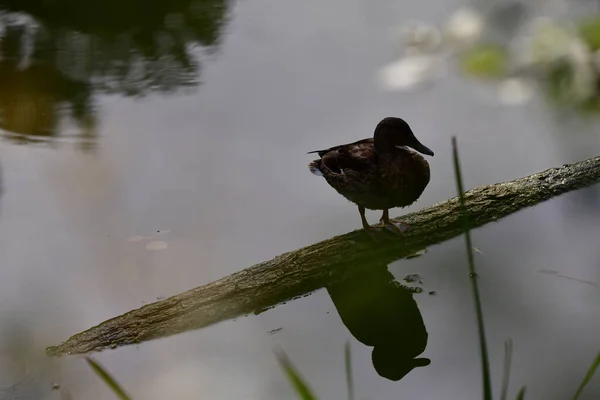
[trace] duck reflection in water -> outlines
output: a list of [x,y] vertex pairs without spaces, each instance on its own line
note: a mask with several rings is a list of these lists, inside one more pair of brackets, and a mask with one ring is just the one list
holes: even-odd
[[401,286],[387,269],[378,267],[367,272],[358,274],[326,288],[344,324],[355,338],[367,346],[372,346],[372,362],[375,369],[380,376],[397,382],[415,368],[429,365],[431,361],[427,358],[417,358],[426,348],[428,336],[421,314],[413,297],[413,292]]

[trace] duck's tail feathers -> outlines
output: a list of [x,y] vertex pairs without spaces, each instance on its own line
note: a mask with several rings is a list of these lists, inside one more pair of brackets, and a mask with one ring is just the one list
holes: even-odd
[[310,172],[317,176],[323,176],[323,174],[321,170],[320,169],[321,161],[319,160],[313,160],[315,161],[311,161],[308,165]]
[[340,146],[336,146],[336,147],[325,149],[311,151],[306,154],[311,154],[316,153],[321,157],[322,157],[327,153],[333,150],[335,150]]

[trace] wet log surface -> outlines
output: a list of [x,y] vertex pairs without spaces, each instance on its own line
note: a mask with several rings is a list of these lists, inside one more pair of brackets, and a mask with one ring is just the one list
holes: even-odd
[[[128,312],[74,335],[60,345],[48,347],[47,352],[52,355],[84,353],[138,343],[208,326],[221,321],[252,313],[259,313],[284,301],[308,294],[318,289],[336,282],[354,271],[398,260],[434,244],[442,242],[462,234],[464,230],[460,216],[459,198],[453,198],[416,212],[403,216],[401,220],[411,226],[403,237],[383,234],[376,243],[361,229],[283,254],[213,282]],[[568,192],[600,183],[600,156],[591,159],[551,169],[515,180],[476,188],[465,193],[468,220],[471,228],[479,227]]]

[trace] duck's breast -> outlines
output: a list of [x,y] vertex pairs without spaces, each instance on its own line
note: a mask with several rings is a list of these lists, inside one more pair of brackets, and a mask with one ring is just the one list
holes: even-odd
[[380,179],[383,190],[388,194],[395,207],[402,207],[410,205],[420,197],[430,180],[430,168],[428,162],[420,155],[410,150],[401,149],[391,156],[383,157],[379,165],[380,173]]

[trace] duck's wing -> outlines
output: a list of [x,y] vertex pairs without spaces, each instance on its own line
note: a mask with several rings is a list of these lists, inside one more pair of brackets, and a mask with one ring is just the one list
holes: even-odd
[[328,152],[337,151],[344,149],[350,149],[356,146],[359,146],[363,144],[373,144],[375,139],[371,138],[366,138],[368,139],[363,139],[352,143],[335,146],[327,149],[311,151],[306,154],[318,153],[319,156],[322,157]]
[[[373,138],[370,138],[347,144],[337,146],[327,149],[314,151],[310,153],[318,153],[321,159],[319,164],[326,166],[331,172],[338,173],[343,173],[344,170],[363,171],[372,167],[376,161],[376,155]],[[326,173],[321,168],[317,168],[323,173]]]

